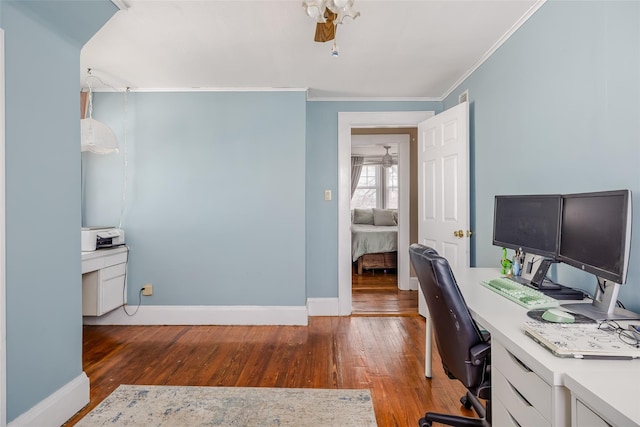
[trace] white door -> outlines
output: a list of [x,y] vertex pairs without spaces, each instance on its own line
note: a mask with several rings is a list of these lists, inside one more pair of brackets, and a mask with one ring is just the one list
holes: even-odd
[[[469,266],[470,254],[469,201],[469,166],[468,103],[464,102],[420,123],[418,127],[418,241],[437,250],[439,254],[448,260],[452,268],[459,266]],[[427,319],[426,332],[425,376],[431,377],[431,324],[423,294],[419,286],[419,313]]]
[[447,259],[453,268],[457,266],[469,266],[470,248],[468,235],[469,227],[469,205],[468,124],[468,103],[464,102],[423,122],[418,125],[418,195],[419,199],[418,212],[418,241],[437,250],[439,254]]

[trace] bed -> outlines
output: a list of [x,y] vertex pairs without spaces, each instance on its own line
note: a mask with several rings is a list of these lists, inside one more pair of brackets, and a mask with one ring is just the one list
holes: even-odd
[[352,261],[357,264],[357,274],[361,275],[364,269],[397,269],[397,212],[393,210],[373,209],[354,209],[351,226],[352,238]]

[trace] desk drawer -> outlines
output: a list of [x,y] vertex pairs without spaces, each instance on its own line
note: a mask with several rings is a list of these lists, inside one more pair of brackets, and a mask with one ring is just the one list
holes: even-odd
[[104,265],[108,266],[111,265],[117,264],[124,263],[127,261],[127,257],[128,257],[127,251],[108,255],[104,257]]
[[[492,387],[494,391],[496,399],[503,405],[508,417],[499,416],[505,420],[504,425],[512,425],[524,427],[536,427],[551,426],[550,422],[529,402],[523,396],[499,371],[494,370],[492,373]],[[493,420],[494,425],[501,426],[504,424],[495,420]],[[493,413],[496,413],[494,408]]]
[[529,368],[525,364],[496,342],[492,342],[492,365],[493,371],[502,374],[507,382],[547,420],[552,420],[552,387],[543,380],[534,372]]
[[126,264],[122,262],[121,264],[115,265],[109,267],[103,268],[100,272],[102,280],[108,280],[119,276],[123,276],[125,274]]
[[593,411],[579,400],[574,398],[572,401],[574,412],[572,419],[572,427],[611,427],[611,424],[602,419],[598,414]]

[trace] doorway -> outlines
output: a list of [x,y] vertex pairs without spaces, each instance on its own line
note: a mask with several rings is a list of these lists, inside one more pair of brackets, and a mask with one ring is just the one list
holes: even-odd
[[[353,128],[351,134],[351,156],[362,164],[359,182],[360,187],[352,194],[351,205],[352,215],[355,208],[376,208],[394,211],[396,215],[401,208],[408,208],[410,213],[409,233],[410,241],[417,241],[417,207],[414,196],[416,185],[417,128]],[[359,238],[367,242],[366,249],[367,255],[361,255],[368,261],[354,261],[352,271],[352,316],[402,316],[418,314],[417,291],[399,287],[396,259],[397,233],[386,229],[368,239],[363,236],[368,232],[366,228],[359,231]],[[403,185],[409,193],[409,206],[399,206],[399,190]],[[391,154],[391,162],[385,165],[381,162],[386,154]],[[382,254],[377,245],[393,251]],[[371,227],[371,225],[352,225],[352,227]],[[380,240],[385,236],[385,244]]]
[[[352,286],[350,217],[351,181],[351,133],[353,128],[390,128],[417,127],[418,123],[434,115],[433,111],[412,111],[408,112],[382,112],[338,113],[338,285],[339,315],[350,315],[352,311]],[[398,250],[398,282],[401,287],[405,288],[417,287],[417,283],[411,285],[408,251]],[[399,209],[398,216],[399,229],[398,234],[398,248],[409,248],[409,236],[408,227],[402,227],[401,224],[409,224],[409,213],[407,208]],[[399,196],[399,206],[408,206],[409,192],[401,190]],[[399,188],[408,188],[408,182]],[[403,159],[401,150],[399,163]]]

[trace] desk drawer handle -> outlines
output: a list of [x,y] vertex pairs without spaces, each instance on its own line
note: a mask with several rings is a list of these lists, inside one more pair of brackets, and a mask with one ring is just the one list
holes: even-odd
[[512,390],[527,406],[532,407],[533,405],[516,389],[509,381],[508,383]]
[[515,356],[509,352],[507,350],[507,352],[512,359],[526,371],[529,372],[533,372],[533,370],[531,369],[519,359]]
[[513,417],[511,413],[508,413],[508,414],[511,419],[511,420],[516,427],[522,427],[520,423]]

